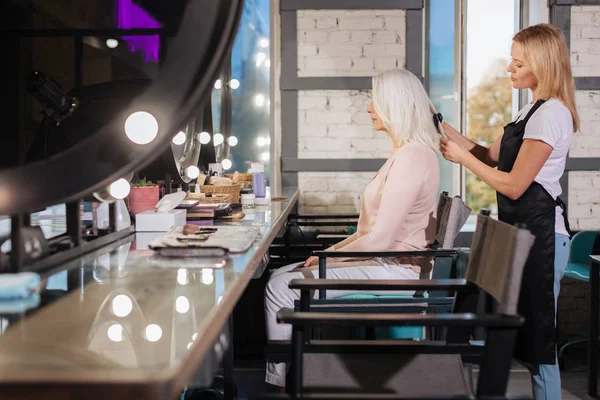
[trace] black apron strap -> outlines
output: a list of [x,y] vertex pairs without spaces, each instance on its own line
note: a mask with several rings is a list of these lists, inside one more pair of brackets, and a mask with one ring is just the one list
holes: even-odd
[[564,202],[560,197],[556,197],[556,204],[561,207],[566,230],[569,236],[570,237],[574,236],[573,235],[572,231],[571,231],[568,219],[567,210],[566,204]]

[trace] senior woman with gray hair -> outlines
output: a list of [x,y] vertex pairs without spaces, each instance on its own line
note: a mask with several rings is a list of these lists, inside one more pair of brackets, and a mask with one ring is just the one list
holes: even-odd
[[[419,79],[407,70],[397,69],[377,74],[372,81],[372,101],[365,111],[370,115],[374,130],[383,132],[392,140],[392,153],[364,190],[357,229],[356,233],[327,250],[334,251],[406,251],[423,250],[434,241],[436,200],[439,186],[439,134],[432,117],[435,111]],[[431,270],[431,260],[412,258],[372,258],[363,260],[335,258],[328,260],[326,278],[335,279],[418,279],[429,275]],[[295,300],[299,299],[299,291],[287,288],[291,279],[302,278],[308,271],[318,278],[318,258],[310,257],[306,262],[283,267],[273,272],[266,287],[265,302],[267,334],[269,340],[289,340],[291,336],[291,325],[277,324],[276,313],[283,308],[293,308]],[[281,387],[285,386],[286,364],[267,363],[266,382]],[[327,291],[327,297],[337,297],[347,293],[339,291]]]

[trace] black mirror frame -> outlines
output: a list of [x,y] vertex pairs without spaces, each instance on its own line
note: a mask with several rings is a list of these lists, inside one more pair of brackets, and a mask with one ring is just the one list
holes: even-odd
[[243,9],[243,0],[190,0],[188,4],[176,37],[169,44],[169,52],[158,76],[146,90],[131,103],[124,116],[140,110],[149,112],[158,120],[159,128],[156,138],[147,145],[134,144],[124,133],[124,119],[120,118],[114,120],[77,145],[49,159],[23,166],[0,171],[0,215],[8,215],[39,210],[51,205],[74,201],[105,188],[118,179],[145,166],[168,147],[173,135],[210,96],[213,86],[232,47]]

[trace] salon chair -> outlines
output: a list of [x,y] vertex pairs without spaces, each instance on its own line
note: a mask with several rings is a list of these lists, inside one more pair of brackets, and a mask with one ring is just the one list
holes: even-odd
[[[526,398],[506,395],[514,345],[518,329],[525,322],[517,313],[518,296],[524,265],[535,237],[528,231],[479,214],[465,279],[435,280],[354,280],[296,279],[290,282],[290,288],[301,291],[301,311],[281,310],[278,314],[278,322],[293,324],[290,368],[287,378],[287,394],[264,395],[263,399],[363,399],[372,398],[417,399]],[[451,314],[413,314],[364,312],[344,313],[312,311],[311,294],[312,290],[431,290],[450,290],[457,293]],[[442,327],[447,329],[446,341],[415,341],[313,340],[310,332],[312,328],[320,325],[351,326],[419,326]],[[497,301],[499,311],[476,315],[480,289],[485,291]],[[485,344],[473,344],[470,340],[474,327],[483,327],[487,331]],[[474,363],[480,364],[477,385],[473,384],[468,365]]]

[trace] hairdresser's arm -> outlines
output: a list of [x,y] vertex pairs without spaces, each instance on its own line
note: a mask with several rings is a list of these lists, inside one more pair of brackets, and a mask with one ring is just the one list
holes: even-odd
[[498,162],[499,152],[502,135],[495,140],[489,148],[480,145],[472,141],[463,135],[451,126],[446,123],[443,123],[444,132],[447,138],[455,142],[468,151],[480,161],[491,167],[496,167]]

